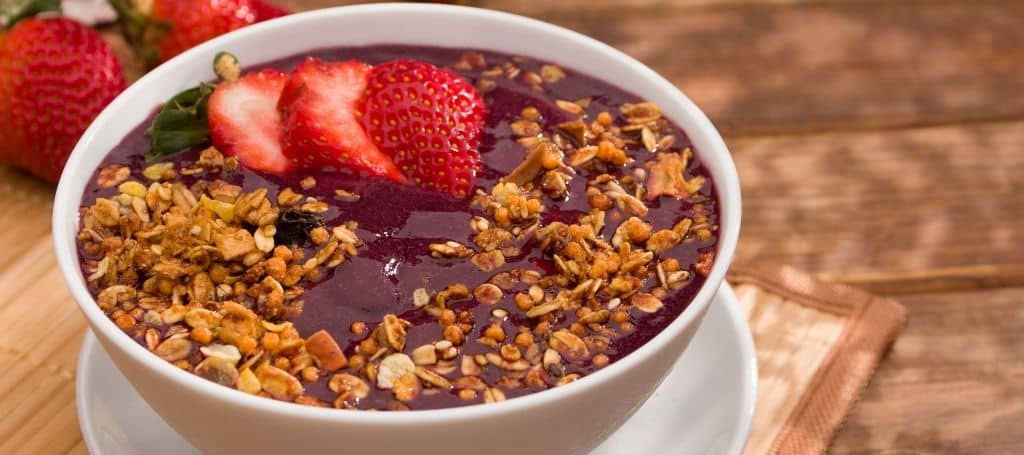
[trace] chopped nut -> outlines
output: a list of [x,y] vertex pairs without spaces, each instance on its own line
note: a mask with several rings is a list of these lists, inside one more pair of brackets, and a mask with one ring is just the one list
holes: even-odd
[[357,376],[345,373],[333,375],[328,384],[330,390],[341,395],[347,395],[354,398],[360,399],[365,398],[369,395],[370,389],[368,384]]
[[214,344],[207,346],[201,347],[200,350],[204,355],[210,358],[215,358],[235,366],[241,359],[241,355],[238,349],[234,345]]
[[300,187],[304,190],[309,190],[315,187],[317,183],[316,179],[312,176],[307,176],[301,179],[299,183]]
[[705,277],[709,274],[713,264],[715,255],[714,251],[707,250],[701,252],[699,256],[697,264],[695,265],[695,269],[697,273]]
[[557,302],[549,302],[542,305],[538,305],[531,308],[526,312],[526,316],[532,318],[536,318],[561,309],[561,304]]
[[274,236],[276,233],[276,227],[272,224],[268,224],[257,229],[253,237],[257,249],[265,253],[271,253],[275,247]]
[[97,295],[97,302],[101,309],[105,311],[109,310],[121,303],[130,299],[134,299],[136,295],[136,289],[125,285],[115,285],[106,288]]
[[439,258],[465,258],[470,256],[473,254],[473,250],[457,242],[451,241],[443,243],[436,243],[428,245],[432,257]]
[[425,288],[416,288],[413,293],[413,306],[417,308],[423,307],[429,304],[430,298],[429,294]]
[[648,208],[641,200],[625,191],[621,186],[614,182],[608,182],[606,185],[608,189],[606,195],[614,201],[620,210],[632,215],[643,217],[648,213]]
[[620,110],[629,122],[635,124],[644,124],[653,121],[658,120],[662,115],[660,110],[656,104],[649,102],[643,102],[641,103],[624,103],[620,108]]
[[182,338],[170,338],[159,344],[153,352],[165,361],[172,362],[186,358],[193,352],[193,344],[190,340]]
[[583,115],[585,112],[582,106],[576,103],[570,101],[562,100],[556,100],[555,103],[560,109],[571,114],[578,115]]
[[482,371],[479,365],[475,362],[471,356],[466,355],[462,357],[460,364],[460,370],[463,375],[468,376],[475,376],[480,375]]
[[405,346],[407,337],[405,327],[407,323],[396,316],[392,314],[388,314],[383,317],[381,325],[382,340],[382,344],[386,344],[389,348],[399,352],[403,350]]
[[487,272],[492,271],[505,264],[505,258],[501,251],[492,251],[478,254],[472,257],[471,262],[481,270]]
[[672,230],[665,229],[654,233],[646,243],[646,249],[655,253],[661,253],[679,244],[682,239],[679,234]]
[[416,366],[412,359],[408,355],[401,353],[395,353],[386,357],[381,361],[377,375],[377,386],[383,389],[391,389],[394,385],[396,381],[404,375],[414,373]]
[[497,388],[487,388],[483,394],[485,403],[493,403],[507,400],[504,392]]
[[451,382],[437,373],[418,365],[414,371],[415,375],[428,384],[437,388],[448,389],[452,388]]
[[564,374],[564,368],[562,364],[562,359],[558,352],[553,349],[546,349],[543,355],[542,364],[544,368],[551,376],[560,377]]
[[233,228],[229,228],[219,235],[215,236],[215,240],[217,248],[224,260],[229,261],[238,259],[257,248],[255,241],[250,233],[243,229]]
[[222,319],[222,315],[216,312],[204,309],[205,308],[191,308],[184,316],[185,322],[191,327],[213,328],[219,326]]
[[492,189],[492,194],[494,194],[500,204],[506,204],[509,196],[518,193],[518,187],[526,184],[534,180],[539,174],[543,167],[541,163],[542,158],[548,148],[558,148],[553,144],[546,141],[541,141],[531,148],[526,158],[506,176],[501,180],[505,183],[500,183]]
[[574,144],[578,147],[586,146],[587,142],[587,137],[589,130],[584,122],[579,119],[568,121],[556,125],[556,128],[567,137],[572,140]]
[[122,182],[123,182],[130,176],[131,172],[130,167],[119,165],[111,165],[103,168],[100,171],[97,178],[97,184],[102,188],[111,188],[117,186]]
[[160,181],[169,179],[173,177],[174,167],[174,163],[170,162],[160,162],[148,166],[143,171],[143,176],[152,181]]
[[352,244],[361,244],[362,242],[356,234],[350,229],[344,225],[335,226],[332,230],[332,233],[335,238],[342,242]]
[[215,357],[210,357],[197,364],[193,372],[199,376],[216,383],[227,386],[233,386],[240,375],[234,364]]
[[267,364],[263,364],[256,369],[255,373],[261,384],[264,391],[275,399],[287,401],[293,400],[304,392],[304,388],[296,377],[281,369]]
[[549,341],[549,345],[559,353],[564,358],[571,362],[575,362],[583,359],[589,356],[589,351],[585,343],[576,335],[565,329],[554,331],[550,336]]
[[563,386],[573,382],[577,380],[581,377],[578,373],[573,373],[564,376],[557,381],[556,386]]
[[637,293],[631,297],[630,301],[634,307],[646,313],[654,313],[663,308],[663,304],[661,300],[651,294],[645,293]]
[[474,296],[479,302],[490,305],[496,304],[502,299],[503,295],[502,290],[493,284],[485,283],[477,287],[474,291]]
[[648,128],[644,127],[641,131],[641,138],[644,145],[647,150],[652,153],[656,151],[658,146],[658,143],[654,133]]
[[409,402],[416,398],[422,391],[422,386],[418,377],[414,372],[410,373],[405,373],[393,381],[391,389],[396,400],[403,402]]
[[548,83],[553,83],[557,82],[562,79],[566,76],[565,72],[559,67],[554,65],[546,64],[541,66],[540,70],[540,74],[543,82]]
[[474,243],[486,252],[497,250],[503,247],[514,238],[510,232],[504,229],[498,228],[486,228],[474,237]]
[[704,183],[704,178],[698,175],[689,180],[685,180],[685,172],[692,153],[689,148],[682,153],[666,152],[658,153],[656,157],[657,161],[653,163],[648,163],[648,169],[650,176],[647,180],[647,200],[653,200],[660,196],[665,195],[681,198],[694,194],[700,190]]
[[433,365],[437,363],[437,350],[434,345],[429,344],[418,347],[412,351],[411,358],[416,365]]
[[343,202],[358,202],[361,197],[359,194],[346,190],[340,188],[335,190],[335,198]]
[[254,395],[258,394],[263,389],[257,376],[248,368],[244,368],[240,373],[236,381],[236,388],[241,391]]

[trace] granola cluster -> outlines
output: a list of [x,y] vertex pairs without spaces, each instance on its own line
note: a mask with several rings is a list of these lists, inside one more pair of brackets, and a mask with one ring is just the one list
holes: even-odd
[[[265,187],[248,192],[217,177],[237,170],[237,162],[210,148],[203,151],[194,166],[179,169],[171,162],[156,163],[143,169],[141,180],[132,179],[126,166],[111,165],[98,172],[98,187],[117,190],[111,197],[97,197],[92,205],[82,209],[79,242],[86,257],[87,280],[97,297],[97,303],[118,326],[164,360],[207,379],[250,393],[291,401],[304,399],[302,380],[309,381],[345,367],[349,360],[333,338],[323,330],[304,339],[289,321],[303,310],[304,286],[321,278],[325,271],[338,266],[357,253],[363,242],[355,234],[356,225],[351,222],[327,228],[318,217],[328,209],[325,202],[285,189],[272,202]],[[191,186],[184,185],[180,176],[199,176]]]
[[[718,229],[706,178],[692,174],[693,152],[677,145],[673,127],[653,102],[627,103],[609,111],[592,109],[590,98],[551,101],[560,112],[559,122],[545,120],[541,106],[527,106],[508,125],[523,150],[523,161],[495,182],[477,188],[468,203],[470,237],[429,242],[420,259],[442,265],[468,263],[487,279],[461,282],[428,282],[378,321],[355,321],[347,328],[353,337],[340,343],[326,329],[303,335],[292,324],[303,310],[303,294],[365,247],[354,220],[328,227],[323,216],[337,203],[359,203],[361,195],[341,188],[322,199],[301,194],[318,186],[311,176],[270,196],[266,187],[248,191],[227,182],[239,163],[209,148],[187,168],[166,161],[146,167],[136,180],[128,167],[115,165],[99,170],[97,186],[116,193],[83,208],[79,238],[89,282],[101,308],[117,325],[161,358],[207,379],[252,394],[314,406],[400,410],[416,408],[416,400],[448,393],[461,403],[491,402],[568,384],[618,358],[615,341],[636,332],[646,319],[664,312],[671,295],[709,272],[714,260],[713,248],[701,248],[692,262],[671,254],[680,245],[708,244]],[[556,65],[541,65],[535,72],[520,67],[514,59],[490,67],[482,53],[466,53],[453,68],[475,73],[479,90],[490,91],[502,80],[515,80],[539,93],[568,76]],[[667,201],[685,201],[688,213],[666,225],[652,216]],[[544,216],[572,201],[584,201],[585,209],[552,220]],[[326,384],[331,399],[310,392],[312,383]],[[411,330],[430,320],[429,341]]]

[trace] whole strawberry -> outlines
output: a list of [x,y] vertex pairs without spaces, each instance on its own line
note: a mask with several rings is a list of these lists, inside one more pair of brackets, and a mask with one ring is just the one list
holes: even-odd
[[139,50],[145,60],[151,64],[156,64],[167,60],[205,41],[248,25],[286,15],[287,11],[262,0],[166,0],[136,1],[122,0],[110,0],[111,5],[118,11],[126,36]]
[[13,164],[51,182],[57,181],[68,156],[81,135],[98,113],[126,86],[120,65],[112,51],[96,31],[75,21],[62,18],[30,18],[16,22],[12,28],[0,35],[0,160]]
[[455,74],[424,62],[409,60],[399,60],[378,65],[371,71],[359,109],[361,122],[367,133],[377,146],[389,156],[410,181],[424,188],[449,194],[457,198],[465,198],[470,194],[480,165],[479,149],[484,121],[484,103],[472,85]]

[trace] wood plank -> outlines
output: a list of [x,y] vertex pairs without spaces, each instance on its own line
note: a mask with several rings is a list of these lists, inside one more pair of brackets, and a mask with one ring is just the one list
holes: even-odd
[[875,453],[1024,453],[1024,434],[1020,430],[1020,423],[1024,420],[1024,324],[1024,288],[1011,288],[1000,290],[906,297],[900,300],[910,311],[910,320],[832,446],[832,454]]
[[793,5],[698,8],[686,7],[687,1],[604,2],[595,7],[588,1],[530,2],[501,0],[480,2],[481,6],[521,12],[582,32],[618,48],[649,65],[677,85],[701,106],[727,136],[844,129],[887,128],[965,121],[1024,118],[1024,98],[1007,94],[1024,92],[1024,31],[1017,18],[1024,16],[1024,2],[799,2]]
[[[51,212],[54,190],[53,186],[7,165],[0,164],[0,195],[3,199],[0,209],[0,243],[3,247],[5,256],[9,258],[19,258],[28,251],[41,239],[49,235]],[[15,259],[0,262],[0,277],[11,264],[17,263]]]
[[948,292],[976,289],[981,289],[1024,286],[1024,266],[1012,265],[995,266],[991,265],[971,265],[957,267],[939,268],[916,271],[893,272],[871,271],[844,274],[830,273],[819,274],[819,278],[827,281],[840,282],[864,289],[877,294],[896,295]]
[[1024,186],[1024,155],[1019,152],[1024,139],[1024,122],[1003,123],[855,133],[845,132],[812,135],[738,139],[729,141],[739,170],[744,200],[744,219],[737,259],[750,262],[785,263],[816,272],[827,272],[835,276],[869,273],[908,272],[969,265],[1018,266],[1024,263],[1024,216],[1024,198],[1018,197]]

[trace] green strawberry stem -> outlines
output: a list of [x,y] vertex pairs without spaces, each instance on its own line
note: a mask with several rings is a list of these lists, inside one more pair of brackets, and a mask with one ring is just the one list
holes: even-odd
[[157,115],[148,133],[151,141],[151,151],[145,155],[146,161],[150,162],[162,159],[189,149],[209,142],[209,129],[207,111],[207,104],[209,96],[215,90],[215,85],[202,82],[199,86],[188,89],[180,93],[169,100]]
[[[147,162],[157,161],[187,150],[210,142],[209,124],[207,107],[209,97],[216,88],[216,84],[204,82],[197,86],[183,91],[168,100],[155,118],[148,132],[151,143],[151,150],[144,156]],[[236,56],[227,52],[219,52],[215,57],[213,63],[215,73],[226,82],[238,81],[242,66]]]
[[44,12],[60,11],[60,0],[2,0],[0,3],[0,29],[8,28],[19,20]]

